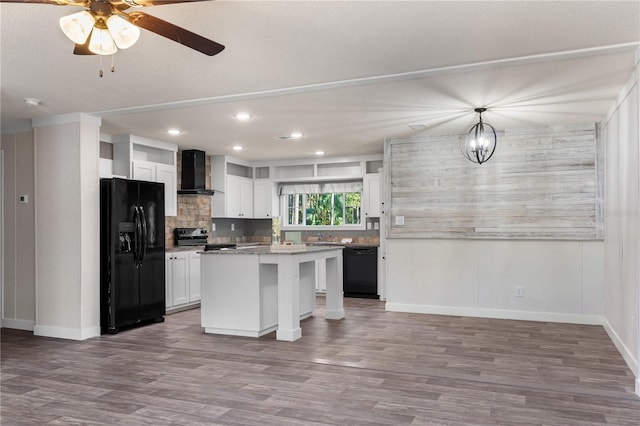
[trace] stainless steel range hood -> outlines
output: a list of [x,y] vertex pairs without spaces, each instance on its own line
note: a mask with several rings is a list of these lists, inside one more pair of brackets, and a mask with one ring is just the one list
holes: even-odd
[[185,195],[201,195],[212,196],[215,192],[211,189],[206,189],[206,155],[204,151],[196,150],[183,150],[182,156],[181,189],[177,191],[178,194]]

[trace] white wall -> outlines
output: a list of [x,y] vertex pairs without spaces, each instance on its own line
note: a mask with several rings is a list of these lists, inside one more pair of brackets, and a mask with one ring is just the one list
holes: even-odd
[[605,195],[606,199],[605,222],[605,314],[607,331],[636,376],[636,393],[640,394],[640,369],[638,364],[640,355],[640,343],[638,335],[640,322],[640,187],[640,90],[638,81],[640,73],[640,65],[621,93],[603,124],[603,132],[605,139]]
[[[2,298],[2,326],[32,331],[35,323],[35,244],[34,221],[35,213],[34,180],[34,148],[33,131],[10,134],[2,134],[0,141],[3,154],[2,187],[3,247],[2,270],[3,293]],[[24,204],[18,203],[18,195],[27,195],[29,203]]]
[[[552,241],[459,240],[411,239],[388,239],[387,244],[387,309],[396,311],[567,322],[594,324],[600,323],[604,309],[603,302],[604,251],[602,242]],[[523,297],[515,297],[515,286],[523,287]]]
[[67,115],[34,120],[35,138],[35,186],[37,210],[35,223],[36,233],[36,323],[33,334],[54,337],[82,339],[99,335],[99,165],[99,119],[80,114]]

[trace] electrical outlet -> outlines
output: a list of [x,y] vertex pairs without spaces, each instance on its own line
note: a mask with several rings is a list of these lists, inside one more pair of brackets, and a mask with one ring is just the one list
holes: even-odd
[[518,297],[523,297],[524,295],[524,291],[522,286],[515,286],[515,296]]
[[231,223],[231,231],[235,231],[235,224],[233,223]]

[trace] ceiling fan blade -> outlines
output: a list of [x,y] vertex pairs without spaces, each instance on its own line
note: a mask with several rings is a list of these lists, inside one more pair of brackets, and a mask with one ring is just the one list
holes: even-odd
[[167,4],[180,3],[186,3],[208,1],[214,1],[212,0],[113,0],[110,2],[114,5],[122,5],[126,4],[130,7],[143,7],[159,5]]
[[224,50],[225,46],[163,20],[142,12],[135,11],[128,14],[124,14],[132,24],[138,26],[191,48],[207,55],[212,56],[217,54]]
[[60,5],[83,6],[88,7],[90,1],[86,0],[0,0],[0,3],[15,3],[38,4],[45,4]]

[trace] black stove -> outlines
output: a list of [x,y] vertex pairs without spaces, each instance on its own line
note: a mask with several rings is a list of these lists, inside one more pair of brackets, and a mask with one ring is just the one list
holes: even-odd
[[175,241],[177,246],[194,246],[203,245],[207,244],[208,238],[208,228],[175,228]]

